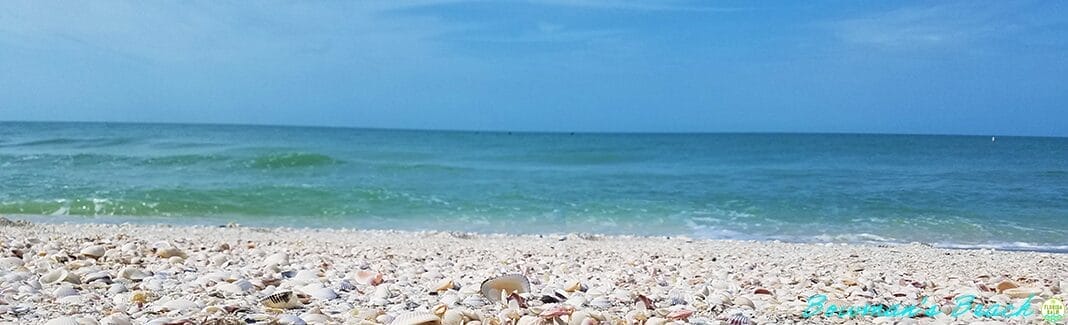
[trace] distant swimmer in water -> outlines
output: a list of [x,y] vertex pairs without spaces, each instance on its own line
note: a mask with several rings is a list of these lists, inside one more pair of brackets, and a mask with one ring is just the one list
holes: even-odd
[[992,136],[991,140],[992,142],[996,142],[996,137]]

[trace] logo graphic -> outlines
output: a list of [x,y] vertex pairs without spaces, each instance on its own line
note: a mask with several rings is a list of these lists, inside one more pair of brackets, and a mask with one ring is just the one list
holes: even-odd
[[1065,317],[1066,312],[1064,303],[1060,299],[1053,297],[1044,302],[1041,306],[1041,312],[1044,319],[1050,323],[1053,324],[1057,323]]

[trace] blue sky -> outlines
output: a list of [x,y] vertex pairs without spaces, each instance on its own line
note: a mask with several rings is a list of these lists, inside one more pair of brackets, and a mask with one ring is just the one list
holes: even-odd
[[281,124],[410,128],[573,131],[840,132],[1068,135],[1068,3],[999,1],[927,2],[755,2],[572,0],[490,1],[436,0],[402,1],[14,1],[0,2],[0,120],[61,120]]

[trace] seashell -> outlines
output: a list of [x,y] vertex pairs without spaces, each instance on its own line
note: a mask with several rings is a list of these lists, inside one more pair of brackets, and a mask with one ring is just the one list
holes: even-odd
[[302,304],[296,295],[291,291],[284,291],[280,292],[274,293],[260,300],[260,301],[264,306],[272,308],[283,309],[296,308],[301,306]]
[[318,272],[311,270],[302,270],[297,272],[292,277],[294,280],[298,280],[306,282],[317,281],[319,278]]
[[264,264],[268,266],[277,266],[288,265],[289,263],[288,255],[284,253],[276,253],[269,256],[264,259]]
[[284,315],[279,315],[276,321],[274,321],[278,324],[287,325],[306,325],[306,321],[296,315],[286,314],[282,314]]
[[450,279],[444,279],[439,282],[433,289],[432,287],[432,291],[438,292],[442,292],[458,288],[458,286]]
[[668,300],[671,305],[685,305],[689,303],[687,295],[683,292],[679,290],[671,290],[668,294]]
[[1042,293],[1042,289],[1034,288],[1019,287],[1015,288],[1010,288],[1003,291],[1004,294],[1008,296],[1014,298],[1027,298],[1032,295],[1038,295]]
[[108,291],[107,291],[109,295],[114,295],[128,291],[128,290],[124,284],[120,283],[114,283],[109,287]]
[[383,279],[382,274],[377,272],[365,270],[361,270],[356,272],[355,279],[359,284],[366,285],[376,286],[382,283]]
[[455,310],[446,310],[441,317],[441,321],[443,325],[461,325],[465,322],[465,317],[463,313],[459,311]]
[[584,291],[587,287],[579,281],[578,280],[575,280],[568,282],[563,289],[568,292]]
[[41,276],[38,281],[42,285],[46,285],[57,284],[63,282],[67,282],[75,284],[79,284],[81,279],[75,274],[71,273],[64,269],[60,268],[61,269],[55,269],[48,272]]
[[772,293],[771,291],[765,288],[758,288],[754,290],[754,294],[758,294],[771,295]]
[[546,319],[550,319],[572,314],[574,312],[574,308],[568,305],[557,305],[552,308],[546,310],[540,313],[539,312],[539,316]]
[[342,279],[338,285],[338,290],[344,292],[348,292],[356,289],[356,286],[346,279]]
[[85,275],[82,280],[83,283],[91,283],[96,281],[100,281],[106,284],[110,284],[112,282],[110,274],[106,271],[96,271],[98,272],[93,272]]
[[79,254],[87,257],[94,258],[98,258],[104,256],[106,250],[103,245],[93,245],[82,249]]
[[48,325],[79,325],[83,324],[73,317],[58,317],[60,318],[55,318],[48,321],[43,324]]
[[995,289],[997,293],[1002,293],[1006,290],[1020,287],[1016,283],[1010,280],[1003,280],[995,285]]
[[754,304],[750,299],[743,296],[736,298],[732,300],[734,306],[747,306],[752,309],[756,309]]
[[572,305],[570,306],[578,307],[585,306],[587,300],[584,295],[580,294],[576,294],[574,295],[573,295],[565,301],[565,304]]
[[[542,319],[538,317],[528,315],[526,316],[522,316],[515,325],[541,325],[542,323]],[[445,325],[454,325],[452,324],[442,324]]]
[[510,274],[491,278],[483,281],[480,287],[480,292],[482,296],[493,302],[497,302],[501,300],[502,295],[505,296],[512,293],[524,293],[529,292],[530,288],[529,280],[525,276],[518,274]]
[[189,300],[181,299],[176,299],[166,302],[161,306],[167,310],[183,312],[192,311],[198,310],[202,308],[199,304]]
[[651,317],[643,324],[646,325],[664,325],[668,323],[668,320],[664,318],[658,317]]
[[306,322],[312,324],[327,324],[336,323],[336,321],[330,317],[324,314],[320,313],[312,313],[308,312],[310,313],[305,313],[300,315],[299,317]]
[[727,325],[749,325],[753,324],[751,320],[748,317],[741,313],[736,313],[726,318]]
[[0,269],[7,270],[12,270],[21,267],[25,264],[21,258],[15,257],[4,257],[0,259]]
[[425,312],[408,312],[399,315],[392,320],[389,324],[394,325],[436,325],[441,324],[441,320],[434,314]]
[[461,304],[465,306],[477,309],[481,308],[486,305],[486,301],[480,297],[472,295],[473,296],[469,296],[462,300]]
[[625,320],[630,324],[640,324],[644,322],[644,321],[648,319],[647,315],[643,312],[639,310],[632,310],[625,315]]
[[337,298],[338,296],[336,292],[329,288],[320,287],[315,289],[304,292],[307,294],[318,299],[325,300],[332,300]]
[[694,312],[693,310],[685,309],[678,309],[667,314],[665,318],[672,320],[685,320],[689,318]]
[[134,281],[140,281],[151,276],[151,274],[147,272],[131,266],[127,266],[120,270],[117,277]]
[[124,313],[116,313],[105,317],[100,320],[99,323],[101,325],[132,325],[132,319]]
[[392,296],[392,292],[390,291],[388,286],[378,286],[372,294],[372,298],[386,299],[390,298]]
[[173,247],[164,247],[166,248],[161,248],[156,251],[156,255],[162,258],[181,257],[183,258],[187,256],[181,251],[177,248]]
[[152,298],[148,292],[140,290],[130,292],[129,299],[131,303],[139,304],[143,304],[148,302],[150,298]]
[[71,285],[67,284],[61,285],[53,291],[53,295],[55,299],[59,299],[70,296],[78,295],[78,292]]
[[599,296],[589,301],[588,305],[594,308],[603,310],[612,307],[613,303],[608,297],[603,296]]

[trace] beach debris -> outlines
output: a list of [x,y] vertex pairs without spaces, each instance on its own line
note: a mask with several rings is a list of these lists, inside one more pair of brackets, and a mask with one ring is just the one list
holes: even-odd
[[354,277],[358,284],[366,285],[377,286],[383,282],[383,278],[381,273],[376,272],[367,270],[361,270],[357,271]]
[[1038,288],[1022,287],[1018,287],[1014,288],[1010,288],[1003,291],[1004,294],[1012,298],[1027,298],[1033,295],[1038,295],[1042,293],[1042,290]]
[[502,296],[506,297],[512,293],[527,293],[530,289],[530,282],[525,276],[518,274],[509,274],[490,278],[482,282],[480,289],[482,296],[491,301],[497,302],[502,300]]
[[1014,282],[1010,280],[1004,280],[999,282],[995,285],[995,291],[999,293],[1003,293],[1005,291],[1009,289],[1017,288],[1020,286]]

